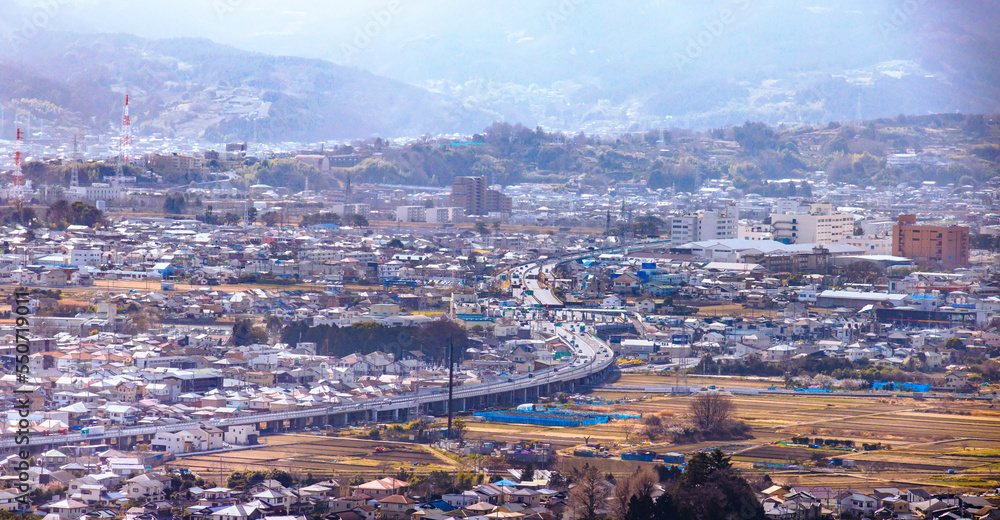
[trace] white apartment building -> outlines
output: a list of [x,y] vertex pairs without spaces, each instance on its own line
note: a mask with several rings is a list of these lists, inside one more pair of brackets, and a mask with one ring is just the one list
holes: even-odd
[[89,186],[77,186],[71,187],[67,193],[68,199],[81,201],[90,200],[115,200],[123,197],[124,192],[121,187],[107,183],[94,183]]
[[709,211],[703,211],[693,214],[679,216],[671,218],[671,242],[676,245],[709,240],[738,239],[739,229],[739,212],[735,206],[729,206],[723,212]]
[[401,269],[405,267],[405,263],[398,260],[390,260],[392,261],[380,263],[378,267],[379,278],[382,280],[398,279]]
[[370,204],[360,203],[356,204],[334,204],[330,206],[330,211],[339,215],[344,216],[355,214],[361,215],[367,218],[370,216],[371,210]]
[[893,220],[873,221],[867,220],[860,223],[860,225],[865,235],[890,236],[892,235],[893,227],[898,223]]
[[771,215],[771,226],[774,240],[790,244],[799,243],[841,244],[848,238],[853,236],[855,219],[851,214],[835,212],[830,204],[812,204],[808,213],[788,213]]
[[427,209],[423,206],[398,206],[396,209],[396,221],[401,222],[426,222],[426,217]]
[[96,267],[101,264],[102,256],[102,251],[98,249],[71,249],[70,256],[69,265],[80,267]]
[[859,235],[848,237],[841,242],[844,244],[851,245],[863,249],[865,255],[892,255],[892,236],[881,236]]
[[458,207],[436,207],[436,208],[428,208],[425,214],[426,222],[439,223],[457,222],[462,220],[465,215],[465,211],[464,208]]
[[770,226],[762,224],[742,224],[739,226],[738,237],[736,238],[743,240],[773,240],[773,235]]
[[781,214],[784,213],[804,213],[809,211],[809,205],[797,199],[782,198],[780,199],[776,199],[773,204],[773,213]]
[[886,158],[886,165],[889,167],[902,167],[912,165],[917,163],[918,157],[916,154],[910,153],[896,153],[894,154],[889,154]]
[[319,248],[305,250],[301,251],[300,256],[301,260],[308,260],[315,263],[324,263],[341,259],[339,250],[328,247],[317,247]]

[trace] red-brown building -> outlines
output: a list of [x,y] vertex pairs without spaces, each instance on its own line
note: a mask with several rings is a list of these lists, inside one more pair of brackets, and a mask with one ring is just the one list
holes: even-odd
[[917,225],[916,215],[900,215],[893,229],[893,254],[911,259],[923,266],[932,266],[947,269],[967,266],[969,262],[970,244],[968,226],[951,226]]

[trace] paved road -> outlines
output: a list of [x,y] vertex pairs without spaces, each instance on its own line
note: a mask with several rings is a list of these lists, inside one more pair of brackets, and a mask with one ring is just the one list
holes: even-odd
[[[595,257],[601,255],[622,252],[626,254],[631,250],[635,250],[650,246],[668,244],[670,240],[651,240],[630,245],[618,246],[596,250],[581,251],[538,262],[533,263],[518,267],[514,271],[521,275],[526,290],[530,290],[533,294],[524,296],[522,303],[526,305],[539,305],[547,307],[560,307],[565,304],[553,294],[554,285],[552,272],[558,265],[577,260]],[[543,287],[537,281],[529,278],[537,278],[540,274],[544,274],[547,286]]]

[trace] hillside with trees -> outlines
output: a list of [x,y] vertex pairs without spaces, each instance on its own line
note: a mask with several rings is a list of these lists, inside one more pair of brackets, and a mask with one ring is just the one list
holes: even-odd
[[[388,146],[381,138],[354,143],[349,151],[371,157],[352,169],[335,169],[334,177],[345,180],[421,185],[449,186],[457,176],[485,175],[491,184],[509,185],[531,181],[569,186],[611,187],[621,182],[645,182],[648,188],[691,192],[713,179],[728,179],[745,192],[764,195],[809,196],[812,188],[805,180],[815,171],[826,171],[831,181],[869,187],[928,181],[976,186],[995,181],[1000,175],[1000,129],[993,119],[979,115],[944,114],[873,120],[860,123],[774,127],[757,122],[702,132],[672,129],[659,129],[611,138],[584,134],[570,135],[499,122],[463,140],[422,140],[399,147]],[[885,158],[892,153],[926,153],[932,159],[905,167],[890,167]]]

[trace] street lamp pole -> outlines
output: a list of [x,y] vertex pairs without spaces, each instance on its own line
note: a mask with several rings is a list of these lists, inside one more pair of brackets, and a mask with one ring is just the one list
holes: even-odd
[[448,410],[447,435],[449,439],[453,439],[453,431],[452,427],[453,417],[453,382],[454,360],[454,352],[452,340],[449,338],[448,349],[449,374],[448,391]]

